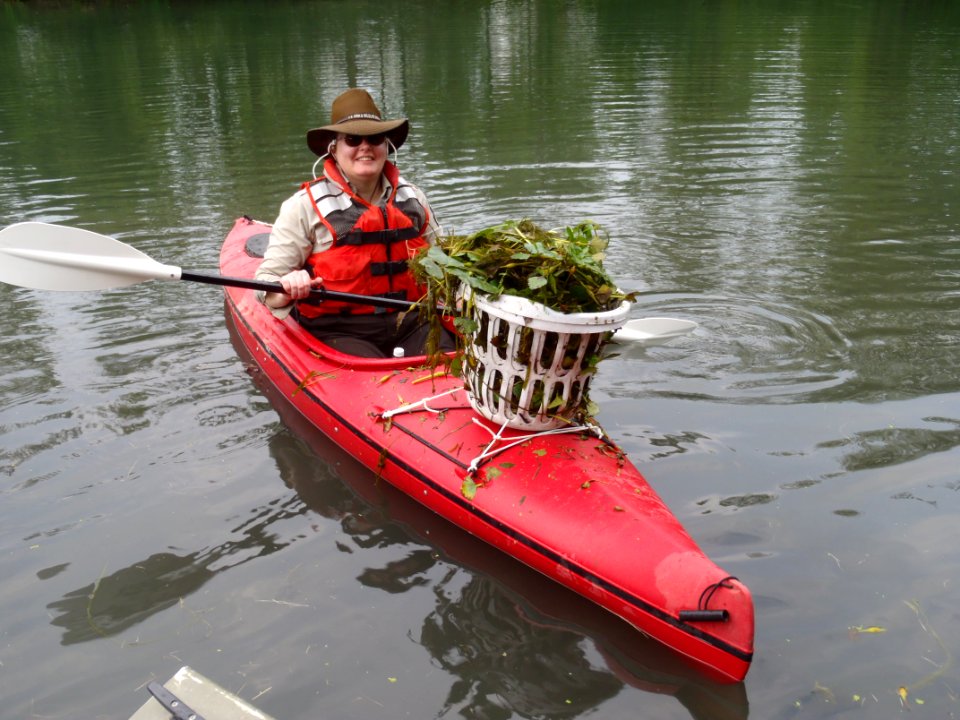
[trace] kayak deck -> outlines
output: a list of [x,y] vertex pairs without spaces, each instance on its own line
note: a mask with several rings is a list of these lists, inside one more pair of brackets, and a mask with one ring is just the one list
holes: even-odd
[[[239,338],[272,386],[314,426],[392,485],[453,523],[598,604],[687,657],[715,679],[742,681],[752,660],[754,621],[752,599],[746,587],[707,558],[636,468],[598,426],[562,430],[566,432],[528,433],[499,426],[479,416],[469,403],[461,379],[426,366],[425,358],[367,359],[341,354],[318,341],[291,319],[278,320],[249,290],[226,288],[227,306]],[[253,277],[271,229],[265,224],[241,217],[228,236],[221,252],[221,270],[226,276]]]

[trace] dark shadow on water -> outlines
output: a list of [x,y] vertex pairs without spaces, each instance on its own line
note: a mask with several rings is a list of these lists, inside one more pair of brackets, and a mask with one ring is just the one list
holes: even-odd
[[249,519],[231,531],[240,537],[214,547],[184,554],[169,552],[156,553],[141,561],[98,579],[90,584],[72,591],[46,606],[57,613],[51,621],[52,625],[64,628],[61,644],[69,645],[115,635],[178,603],[182,599],[199,589],[217,574],[259,557],[275,553],[294,541],[281,541],[268,530],[272,524],[309,512],[298,497],[285,496],[252,511]]

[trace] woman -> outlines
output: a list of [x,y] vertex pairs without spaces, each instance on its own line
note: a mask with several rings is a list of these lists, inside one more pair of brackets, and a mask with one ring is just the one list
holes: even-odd
[[406,355],[423,354],[429,325],[420,322],[415,312],[401,314],[372,306],[310,299],[311,288],[416,301],[424,294],[407,267],[407,260],[440,236],[441,231],[422,191],[405,181],[386,156],[404,143],[409,130],[408,119],[385,120],[368,92],[354,88],[342,93],[332,104],[330,124],[307,132],[307,145],[324,160],[322,177],[302,184],[301,189],[282,205],[256,278],[280,283],[284,291],[261,294],[261,299],[279,318],[290,314],[325,343],[343,352],[368,357],[386,357],[395,354],[395,348],[402,348]]

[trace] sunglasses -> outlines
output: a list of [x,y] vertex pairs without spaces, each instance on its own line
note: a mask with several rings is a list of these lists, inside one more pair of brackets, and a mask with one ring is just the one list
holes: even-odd
[[357,135],[344,135],[342,138],[346,145],[350,147],[358,147],[361,143],[365,141],[372,146],[378,146],[382,144],[386,141],[387,137],[383,132],[378,134],[365,136]]

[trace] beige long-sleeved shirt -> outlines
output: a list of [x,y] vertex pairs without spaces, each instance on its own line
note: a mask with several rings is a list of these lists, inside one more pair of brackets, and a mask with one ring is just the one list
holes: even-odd
[[[264,258],[255,275],[257,280],[275,282],[291,271],[303,268],[311,254],[328,250],[332,245],[333,239],[329,230],[321,221],[307,192],[302,189],[282,203],[278,216],[274,224]],[[442,231],[422,191],[415,186],[409,185],[418,200],[428,212],[429,219],[424,238],[432,244],[441,236]],[[382,192],[373,204],[384,204],[390,196],[392,187],[384,176],[382,180]],[[281,318],[286,317],[293,308],[292,304],[279,308],[271,308],[274,315]],[[263,301],[265,293],[261,292],[257,295]]]

